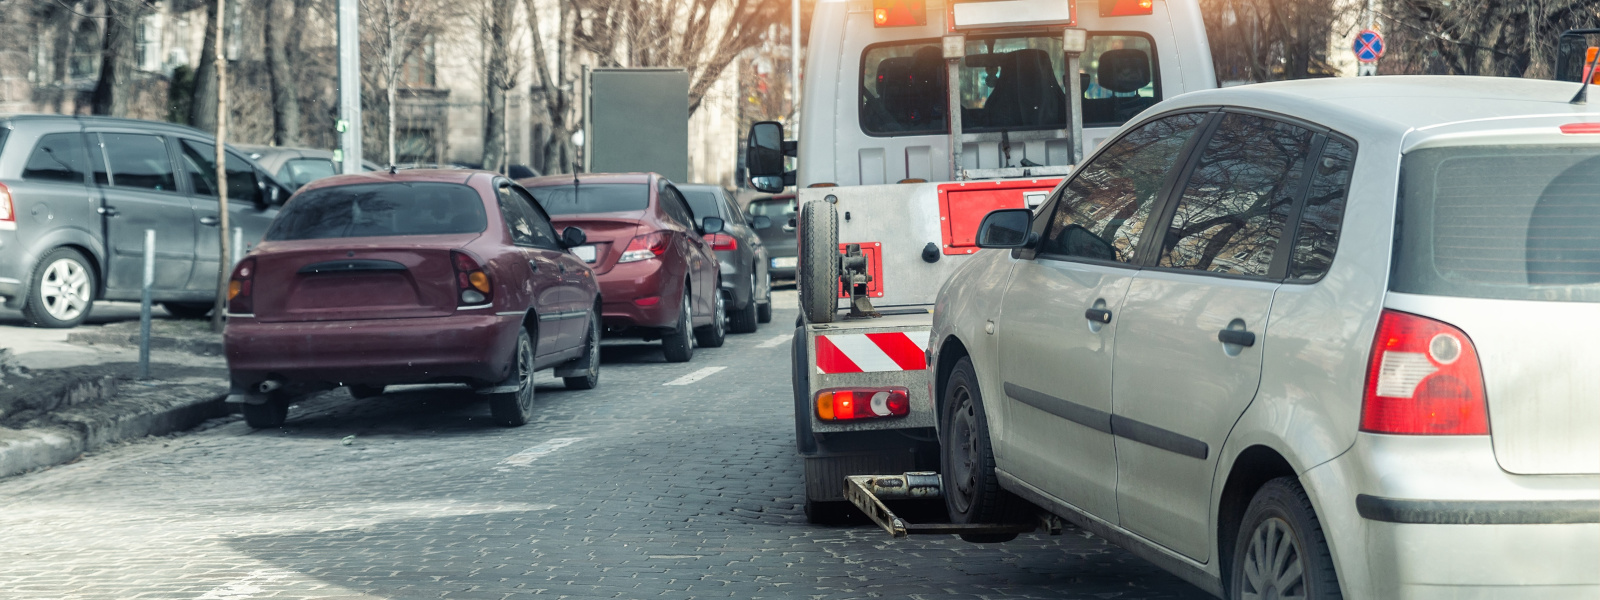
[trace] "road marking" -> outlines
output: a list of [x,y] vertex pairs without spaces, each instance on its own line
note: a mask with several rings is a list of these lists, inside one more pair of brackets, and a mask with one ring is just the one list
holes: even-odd
[[771,338],[760,343],[755,347],[760,348],[771,348],[786,344],[792,340],[793,336],[792,334],[786,334]]
[[585,439],[580,437],[571,438],[554,438],[523,450],[504,459],[499,463],[499,467],[514,466],[528,466],[533,462],[560,449]]
[[728,368],[724,366],[717,366],[715,367],[708,367],[700,369],[663,384],[669,386],[676,386],[689,385]]

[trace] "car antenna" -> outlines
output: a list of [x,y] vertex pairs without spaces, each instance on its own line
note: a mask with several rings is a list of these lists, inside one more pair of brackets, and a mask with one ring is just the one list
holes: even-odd
[[1587,48],[1585,66],[1582,77],[1580,80],[1580,88],[1570,102],[1570,104],[1579,105],[1585,105],[1587,102],[1587,91],[1590,86],[1593,79],[1599,56],[1600,52],[1600,47],[1592,47]]
[[397,174],[397,167],[393,164],[392,163],[389,167],[389,171],[391,175],[393,175]]

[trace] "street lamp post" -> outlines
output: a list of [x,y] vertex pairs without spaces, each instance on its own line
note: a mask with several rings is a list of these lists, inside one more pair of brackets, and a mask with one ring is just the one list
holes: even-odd
[[363,160],[362,149],[362,120],[360,102],[360,89],[359,0],[338,0],[337,26],[338,40],[339,102],[341,169],[344,174],[360,174]]

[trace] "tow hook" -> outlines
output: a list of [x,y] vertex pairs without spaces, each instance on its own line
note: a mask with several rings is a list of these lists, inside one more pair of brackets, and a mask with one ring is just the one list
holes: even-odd
[[895,475],[860,475],[846,476],[845,497],[894,538],[901,538],[911,534],[982,534],[1025,533],[1042,529],[1050,535],[1061,535],[1061,519],[1051,514],[1040,512],[1034,522],[1021,523],[969,524],[932,523],[910,523],[896,515],[884,504],[883,500],[942,499],[942,479],[938,473],[922,471]]

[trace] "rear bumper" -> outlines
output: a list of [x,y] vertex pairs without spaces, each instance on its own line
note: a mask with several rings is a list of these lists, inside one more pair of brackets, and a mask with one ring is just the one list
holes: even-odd
[[19,307],[26,292],[26,285],[19,279],[11,278],[0,276],[0,299],[4,300],[7,307],[11,308],[15,308]]
[[1354,448],[1337,459],[1308,471],[1303,478],[1314,497],[1331,541],[1347,597],[1421,599],[1444,598],[1563,598],[1600,596],[1600,512],[1600,480],[1593,476],[1516,476],[1498,468],[1489,436],[1427,437],[1360,434]]
[[603,324],[609,330],[617,331],[639,327],[650,328],[669,328],[676,324],[680,301],[677,294],[683,285],[667,274],[665,264],[660,258],[630,263],[618,264],[608,272],[596,278],[603,298],[602,311]]
[[249,385],[270,379],[338,384],[394,384],[451,381],[482,383],[502,381],[509,373],[511,357],[523,316],[488,313],[431,318],[318,322],[262,323],[247,319],[229,321],[224,337],[226,355],[234,385]]

